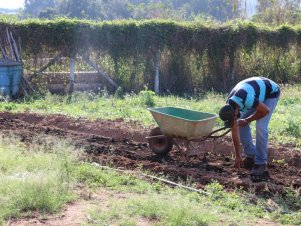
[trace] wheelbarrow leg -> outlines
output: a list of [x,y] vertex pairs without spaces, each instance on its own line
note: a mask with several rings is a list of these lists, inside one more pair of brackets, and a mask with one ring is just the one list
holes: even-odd
[[184,142],[185,150],[183,150],[175,139],[174,138],[173,143],[177,149],[180,153],[185,153],[185,161],[188,162],[189,162],[189,158],[190,146],[192,146],[190,142],[191,141],[187,141],[185,140]]
[[192,143],[191,141],[184,141],[184,143],[186,151],[186,162],[189,162],[191,156],[198,156],[197,152],[196,154],[197,149]]
[[186,162],[188,163],[190,159],[190,141],[184,141],[185,148],[186,154]]

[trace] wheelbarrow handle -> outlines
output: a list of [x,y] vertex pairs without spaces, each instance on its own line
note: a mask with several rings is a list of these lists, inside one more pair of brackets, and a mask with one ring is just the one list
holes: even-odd
[[[196,142],[202,142],[208,139],[216,139],[224,136],[230,132],[231,131],[231,127],[230,129],[227,127],[223,127],[221,128],[216,130],[212,132],[206,136],[201,137],[197,137],[190,139],[189,140],[189,141]],[[223,130],[225,130],[228,129],[227,131],[220,135],[212,135]]]
[[[220,138],[226,135],[227,134],[231,131],[231,128],[227,127],[226,126],[216,130],[212,132],[208,136],[206,136],[206,140],[207,138],[213,138],[213,139]],[[223,134],[220,135],[212,135],[218,132],[223,131],[223,130],[226,130]],[[227,128],[228,130],[226,130]]]

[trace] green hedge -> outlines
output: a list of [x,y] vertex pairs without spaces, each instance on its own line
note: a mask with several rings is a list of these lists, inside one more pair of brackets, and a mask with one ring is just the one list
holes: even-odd
[[[153,60],[158,49],[170,59],[162,63],[161,69],[163,74],[177,76],[181,81],[181,76],[187,78],[188,89],[198,88],[203,81],[208,81],[207,87],[219,90],[226,90],[238,80],[253,75],[252,71],[245,70],[247,66],[245,60],[253,54],[269,55],[271,64],[278,64],[272,60],[276,55],[289,52],[293,48],[299,49],[301,41],[301,27],[285,25],[280,27],[268,27],[247,22],[233,22],[228,24],[216,25],[156,20],[136,21],[132,20],[96,22],[81,20],[73,20],[65,19],[46,20],[0,21],[0,31],[3,36],[6,27],[13,31],[15,35],[21,37],[23,50],[26,54],[37,57],[42,54],[56,52],[66,48],[66,55],[82,51],[98,51],[108,54],[115,63],[115,75],[123,64],[128,64],[130,59],[138,58],[144,65],[142,73],[151,73],[153,66],[147,65],[146,61]],[[285,82],[292,80],[300,79],[299,75],[280,75],[275,74],[273,79]],[[171,71],[175,65],[182,64],[182,71]],[[191,63],[191,59],[187,63],[187,59],[193,57],[194,65],[186,66]],[[200,71],[202,67],[202,78],[195,78]],[[299,50],[294,55],[299,54]],[[235,75],[233,79],[233,69]],[[183,90],[173,90],[177,92]]]
[[6,26],[23,38],[24,48],[32,53],[37,54],[42,52],[44,45],[55,50],[59,50],[64,47],[74,51],[84,50],[88,47],[98,50],[106,51],[114,56],[119,56],[121,57],[138,54],[146,54],[151,50],[159,48],[162,49],[166,48],[178,51],[202,51],[210,49],[214,52],[226,54],[230,54],[240,48],[250,49],[259,42],[264,43],[272,47],[286,47],[289,43],[301,41],[301,27],[296,27],[285,25],[280,27],[270,28],[250,23],[239,22],[235,24],[228,24],[212,26],[194,23],[181,23],[177,22],[156,20],[138,21],[128,20],[120,21],[97,22],[69,19],[58,19],[54,20],[27,20],[10,22],[6,21],[0,21],[0,25],[2,32]]

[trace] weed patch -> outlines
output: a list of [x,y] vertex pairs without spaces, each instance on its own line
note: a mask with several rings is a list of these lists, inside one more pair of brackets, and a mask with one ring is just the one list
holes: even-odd
[[[75,195],[70,189],[68,181],[68,167],[74,164],[70,153],[66,154],[71,149],[66,149],[67,145],[57,145],[49,148],[43,152],[35,146],[27,147],[23,144],[15,137],[6,137],[1,134],[0,139],[0,222],[10,217],[17,217],[28,214],[33,211],[37,211],[45,213],[52,213],[56,212],[67,202],[75,199]],[[61,148],[65,146],[65,149]]]

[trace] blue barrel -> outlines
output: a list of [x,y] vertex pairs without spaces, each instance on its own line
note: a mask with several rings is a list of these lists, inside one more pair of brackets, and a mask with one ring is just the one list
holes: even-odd
[[6,59],[0,59],[0,96],[6,96],[15,97],[19,92],[21,80],[22,66],[19,62],[14,61]]

